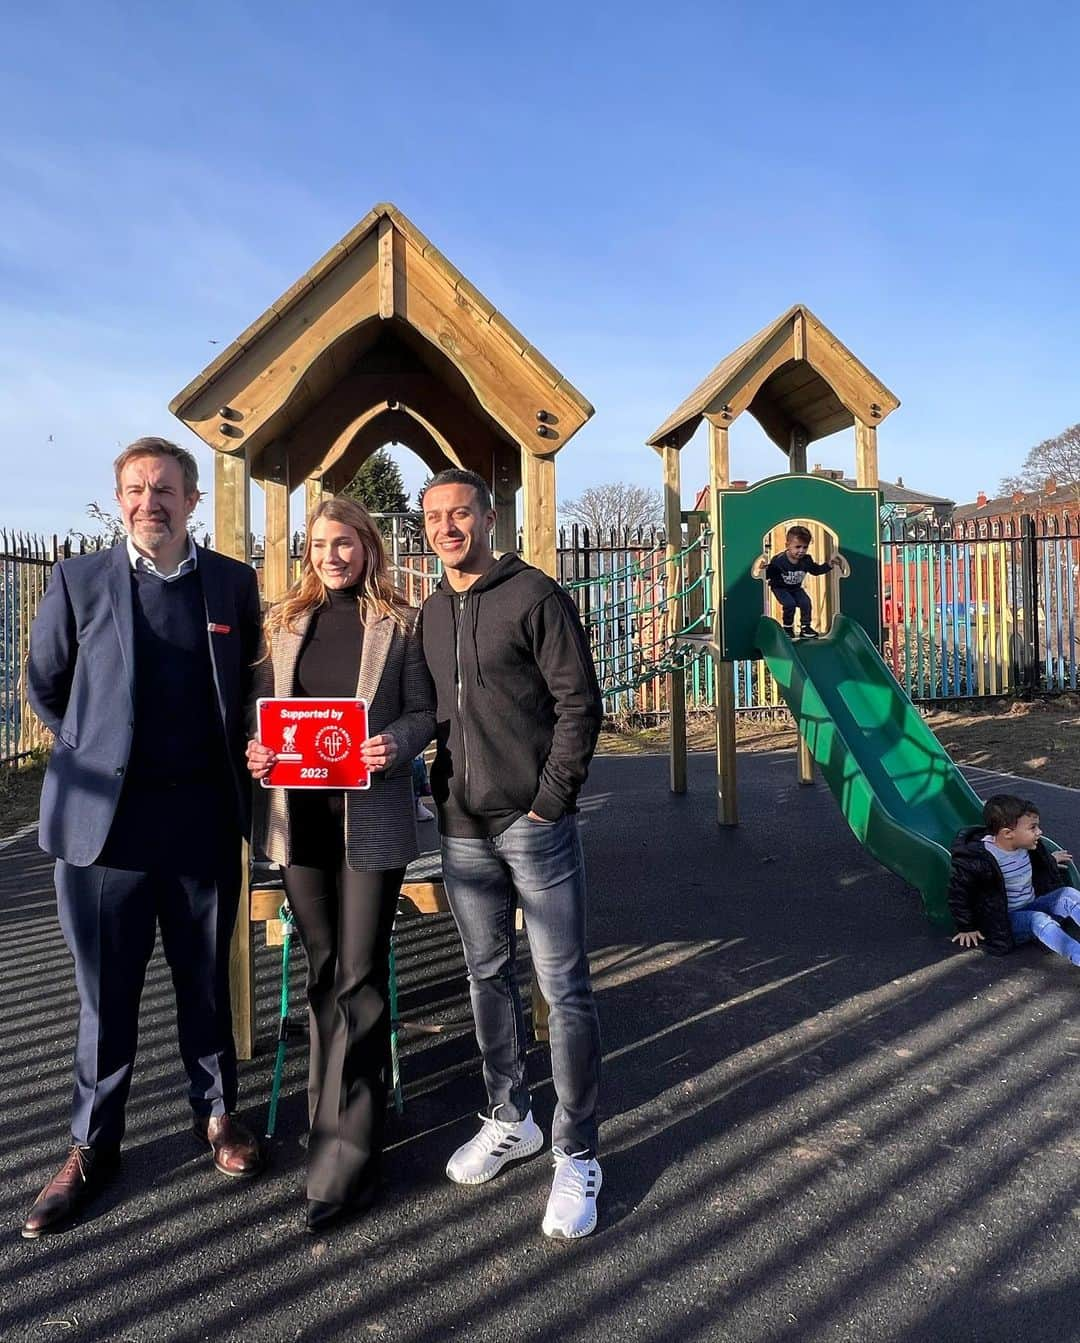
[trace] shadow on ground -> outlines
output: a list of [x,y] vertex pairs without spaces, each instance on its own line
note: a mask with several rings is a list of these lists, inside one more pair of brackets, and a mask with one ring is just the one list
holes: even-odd
[[[1075,1238],[1080,1215],[1077,974],[1068,964],[1032,949],[1003,960],[951,952],[946,935],[923,922],[916,897],[861,854],[823,788],[798,789],[789,755],[744,758],[739,831],[716,830],[709,758],[692,758],[690,795],[670,797],[663,758],[598,759],[581,818],[594,900],[590,943],[605,1045],[602,1222],[595,1236],[573,1246],[548,1243],[538,1232],[550,1169],[541,1157],[474,1191],[449,1186],[442,1172],[448,1152],[470,1132],[481,1097],[461,956],[449,919],[407,919],[398,926],[403,1015],[424,1027],[405,1036],[406,1114],[391,1121],[386,1195],[372,1215],[328,1239],[301,1233],[305,1058],[301,1043],[291,1049],[271,1171],[253,1185],[221,1181],[188,1133],[168,977],[159,958],[148,982],[123,1173],[81,1226],[37,1244],[18,1239],[20,1217],[63,1150],[75,1005],[70,966],[54,921],[49,864],[26,839],[0,852],[0,1035],[4,1120],[0,1142],[0,1337],[193,1342],[200,1339],[592,1340],[601,1335],[638,1340],[1007,1340],[1075,1338]],[[259,952],[259,1057],[243,1067],[243,1106],[253,1123],[264,1124],[276,1020],[278,951]],[[1044,790],[1047,829],[1076,846],[1072,795]],[[553,1102],[545,1050],[533,1050],[536,1116],[547,1129]],[[293,965],[294,1003],[302,1003],[302,956]]]

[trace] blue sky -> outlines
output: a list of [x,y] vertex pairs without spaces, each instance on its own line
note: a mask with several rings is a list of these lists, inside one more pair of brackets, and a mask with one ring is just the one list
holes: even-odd
[[[1075,302],[1079,286],[1077,12],[1070,4],[696,4],[379,6],[222,3],[173,6],[44,3],[8,11],[0,66],[0,525],[62,532],[79,524],[87,500],[106,498],[116,446],[146,432],[195,441],[167,414],[167,401],[226,344],[378,200],[392,199],[593,402],[598,413],[558,458],[560,499],[613,478],[657,486],[660,463],[643,441],[718,359],[797,300],[806,303],[902,400],[880,433],[882,475],[963,500],[1018,466],[1029,446],[1080,419]],[[786,461],[745,416],[733,431],[734,475],[755,478],[783,469]],[[850,434],[811,445],[811,460],[847,467],[855,455]],[[701,436],[683,452],[687,501],[706,473]]]

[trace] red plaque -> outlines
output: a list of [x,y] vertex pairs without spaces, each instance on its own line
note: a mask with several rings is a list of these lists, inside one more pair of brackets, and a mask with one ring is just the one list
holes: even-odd
[[354,698],[260,698],[257,704],[260,742],[277,753],[277,761],[268,776],[262,780],[263,787],[342,789],[367,789],[370,785],[369,771],[360,754],[360,746],[368,737],[367,702]]

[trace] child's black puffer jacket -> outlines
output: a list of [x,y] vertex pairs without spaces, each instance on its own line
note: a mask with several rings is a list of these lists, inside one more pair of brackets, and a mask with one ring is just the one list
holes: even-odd
[[[960,831],[952,847],[952,864],[948,894],[948,903],[958,932],[980,931],[985,939],[982,947],[991,954],[1004,955],[1014,950],[1015,945],[1008,917],[1007,895],[1001,870],[982,842],[987,833],[985,827],[975,826]],[[1036,898],[1061,888],[1066,882],[1063,872],[1046,847],[1041,843],[1031,854],[1034,891]]]

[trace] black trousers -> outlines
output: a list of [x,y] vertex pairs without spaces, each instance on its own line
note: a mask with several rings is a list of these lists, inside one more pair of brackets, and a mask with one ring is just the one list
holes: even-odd
[[309,1136],[307,1197],[321,1202],[347,1204],[363,1200],[378,1181],[390,1077],[389,949],[404,868],[369,872],[350,869],[345,861],[343,811],[339,794],[296,794],[290,799],[295,863],[284,869],[285,887],[308,959],[309,1034]]

